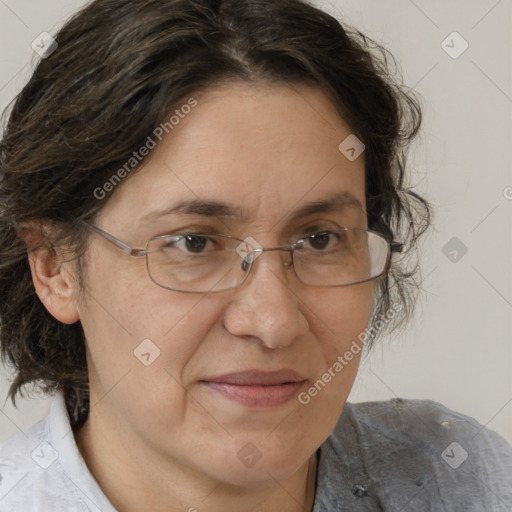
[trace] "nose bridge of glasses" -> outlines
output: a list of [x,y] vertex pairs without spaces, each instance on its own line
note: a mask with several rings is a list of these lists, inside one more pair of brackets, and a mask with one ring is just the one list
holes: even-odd
[[253,248],[243,257],[243,263],[242,268],[246,271],[248,264],[253,264],[258,257],[262,255],[263,252],[267,252],[278,251],[287,252],[290,254],[290,258],[289,262],[284,262],[284,266],[287,267],[291,266],[293,263],[293,248],[289,246],[280,246],[276,247],[265,248],[261,247]]

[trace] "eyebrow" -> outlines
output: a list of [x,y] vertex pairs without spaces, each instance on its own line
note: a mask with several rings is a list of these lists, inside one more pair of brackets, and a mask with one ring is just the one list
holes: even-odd
[[[140,219],[141,224],[169,215],[195,215],[209,217],[232,218],[243,222],[248,222],[248,217],[241,208],[232,204],[211,199],[196,199],[192,200],[184,200],[168,208],[151,212]],[[340,212],[349,208],[358,209],[364,212],[363,206],[357,197],[347,191],[343,191],[330,196],[324,199],[305,203],[286,216],[286,221],[291,222],[318,213]]]

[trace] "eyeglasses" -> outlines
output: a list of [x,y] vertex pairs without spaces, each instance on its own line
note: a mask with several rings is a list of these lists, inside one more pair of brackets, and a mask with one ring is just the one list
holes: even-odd
[[251,236],[243,240],[224,234],[191,233],[156,236],[148,240],[144,249],[135,249],[96,226],[80,220],[85,225],[130,256],[139,257],[145,256],[149,276],[157,285],[170,290],[189,293],[208,293],[225,291],[239,287],[247,278],[254,262],[264,251],[289,251],[291,259],[284,267],[292,267],[299,281],[306,285],[326,287],[347,286],[369,281],[387,273],[391,263],[391,253],[402,252],[403,244],[389,241],[382,235],[371,230],[346,228],[333,231],[326,230],[307,236],[291,245],[272,248],[262,248]]

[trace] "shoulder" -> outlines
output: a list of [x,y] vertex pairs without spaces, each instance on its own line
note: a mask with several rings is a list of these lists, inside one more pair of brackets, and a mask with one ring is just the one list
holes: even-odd
[[39,422],[26,431],[12,437],[0,445],[0,512],[11,512],[15,511],[32,512],[45,512],[49,510],[53,512],[85,512],[89,511],[80,496],[80,490],[74,485],[61,464],[62,453],[54,445],[51,433],[51,419],[49,414],[45,419]]
[[[429,510],[504,511],[512,510],[512,448],[501,436],[489,429],[485,428],[474,419],[430,400],[414,400],[394,399],[386,401],[358,403],[347,403],[332,434],[322,446],[319,468],[320,485],[343,490],[340,495],[346,503],[353,501],[353,510],[359,510],[356,504],[364,502],[367,507],[373,500],[376,509],[397,510],[407,502],[407,509]],[[320,491],[321,499],[336,499],[332,492]]]
[[402,444],[409,444],[416,447],[423,446],[431,448],[455,441],[461,444],[465,444],[472,453],[491,450],[499,459],[503,459],[504,463],[509,463],[512,455],[512,447],[499,435],[490,429],[486,428],[475,419],[469,416],[450,409],[440,403],[430,400],[423,400],[395,398],[391,400],[359,403],[347,403],[332,435],[336,436],[346,428],[357,428],[360,434],[364,435],[369,443],[379,443],[385,439],[389,441],[398,441]]

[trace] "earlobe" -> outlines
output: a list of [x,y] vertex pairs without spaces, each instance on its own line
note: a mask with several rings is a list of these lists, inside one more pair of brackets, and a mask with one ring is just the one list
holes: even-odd
[[75,304],[75,290],[73,287],[73,278],[66,265],[62,263],[61,256],[50,249],[46,247],[41,247],[28,253],[28,259],[34,285],[37,294],[41,301],[52,316],[61,322],[67,324],[72,324],[79,320],[79,315],[78,310]]

